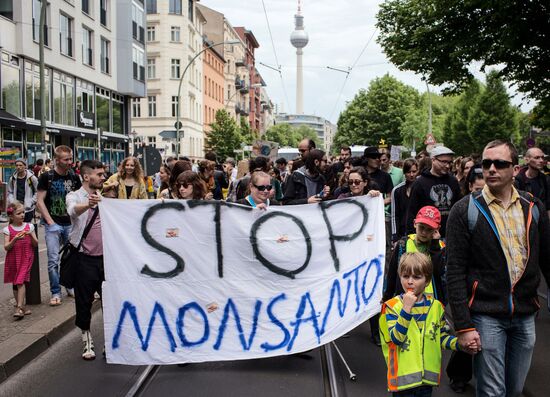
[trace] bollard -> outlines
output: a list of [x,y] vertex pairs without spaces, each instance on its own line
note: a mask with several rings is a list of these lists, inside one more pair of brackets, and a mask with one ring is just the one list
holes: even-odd
[[[31,270],[30,275],[30,281],[26,287],[26,303],[30,305],[37,305],[41,303],[40,279],[39,256],[39,248],[38,246],[34,248],[34,259]],[[34,224],[36,236],[38,240],[38,226],[40,225],[35,222]]]

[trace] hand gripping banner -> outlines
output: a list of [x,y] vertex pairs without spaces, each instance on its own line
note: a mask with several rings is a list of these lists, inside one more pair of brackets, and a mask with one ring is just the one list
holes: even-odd
[[364,196],[315,204],[291,206],[273,206],[263,210],[215,201],[103,200],[100,204],[106,280],[103,286],[104,321],[107,361],[111,363],[142,365],[245,359],[291,354],[312,349],[338,338],[379,312],[383,280],[385,243],[383,200]]

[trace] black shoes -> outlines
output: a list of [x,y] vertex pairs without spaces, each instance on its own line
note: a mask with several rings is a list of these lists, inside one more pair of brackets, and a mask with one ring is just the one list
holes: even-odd
[[381,342],[379,334],[375,334],[371,336],[371,342],[378,346],[381,346]]
[[467,382],[463,382],[465,381],[451,379],[450,382],[450,386],[452,390],[456,393],[464,393],[466,389]]

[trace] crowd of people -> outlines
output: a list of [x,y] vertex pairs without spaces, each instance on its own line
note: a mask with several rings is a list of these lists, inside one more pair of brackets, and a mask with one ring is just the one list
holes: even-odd
[[[62,293],[59,281],[59,249],[67,240],[80,249],[81,270],[77,274],[74,290],[66,291],[76,299],[76,325],[82,330],[83,360],[95,359],[95,352],[90,330],[91,308],[95,292],[100,294],[103,277],[103,250],[101,236],[101,218],[96,206],[103,197],[122,199],[168,199],[225,200],[263,210],[270,206],[306,204],[365,195],[384,197],[387,259],[381,314],[370,320],[372,342],[381,346],[388,365],[388,389],[396,395],[409,396],[431,395],[432,387],[439,384],[442,348],[454,350],[447,371],[452,389],[460,394],[475,373],[477,394],[483,396],[520,396],[529,367],[535,339],[535,315],[539,309],[537,290],[542,275],[550,282],[550,228],[549,224],[550,188],[546,155],[538,148],[530,148],[524,155],[524,165],[520,167],[517,149],[505,140],[487,143],[482,154],[458,158],[450,148],[439,146],[402,161],[392,161],[388,149],[367,147],[361,157],[352,157],[350,148],[343,145],[337,158],[332,159],[308,138],[299,143],[300,157],[290,161],[259,156],[249,160],[245,171],[232,157],[220,161],[212,151],[196,164],[185,158],[167,158],[155,176],[144,176],[139,160],[130,156],[121,162],[116,173],[108,176],[102,162],[85,159],[74,170],[72,150],[66,146],[57,146],[53,163],[37,164],[31,171],[23,159],[17,160],[15,173],[8,182],[9,224],[4,230],[6,255],[5,282],[13,284],[16,303],[14,318],[19,320],[29,313],[24,301],[25,284],[28,280],[36,239],[31,221],[38,209],[45,232],[52,307],[62,304]],[[443,305],[449,305],[451,310],[446,316]]]

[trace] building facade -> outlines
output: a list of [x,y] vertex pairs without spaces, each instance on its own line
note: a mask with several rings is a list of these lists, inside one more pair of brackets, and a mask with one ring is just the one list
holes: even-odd
[[225,61],[221,53],[216,47],[212,47],[213,42],[204,39],[204,44],[205,51],[203,57],[203,104],[204,108],[203,119],[204,126],[203,127],[204,134],[207,135],[211,130],[211,125],[215,120],[215,115],[218,110],[225,108],[224,97],[225,75],[224,77]]
[[[147,44],[146,67],[147,92],[145,98],[136,98],[132,103],[132,122],[136,139],[156,147],[164,155],[187,156],[196,159],[204,156],[203,113],[203,66],[202,55],[197,56],[203,49],[203,26],[206,20],[196,6],[196,0],[146,0],[146,40]],[[181,124],[178,137],[176,125],[178,119]]]
[[[145,49],[144,38],[145,16],[143,0],[116,1],[52,0],[48,1],[44,31],[45,86],[46,94],[46,151],[41,151],[41,116],[39,50],[40,12],[42,2],[38,0],[18,1],[2,1],[0,12],[0,49],[1,53],[0,72],[0,143],[3,148],[14,148],[31,163],[39,157],[51,157],[53,147],[62,144],[72,147],[78,160],[94,158],[102,160],[114,171],[127,152],[131,122],[129,110],[132,98],[145,95]],[[4,180],[13,170],[4,167],[2,174]]]
[[293,127],[297,128],[301,126],[306,126],[314,129],[319,139],[322,143],[324,151],[328,153],[331,151],[333,139],[336,131],[336,126],[329,121],[321,117],[313,115],[293,114],[280,113],[275,115],[275,123],[277,124],[286,123]]

